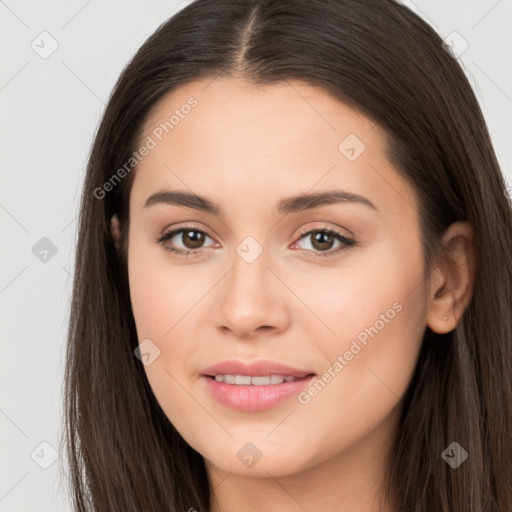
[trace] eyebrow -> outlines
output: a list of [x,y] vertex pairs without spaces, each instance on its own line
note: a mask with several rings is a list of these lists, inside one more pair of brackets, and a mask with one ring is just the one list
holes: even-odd
[[[370,200],[363,196],[345,191],[339,190],[330,190],[332,191],[313,193],[304,193],[281,200],[277,204],[277,211],[282,214],[289,214],[313,209],[323,205],[340,204],[360,204],[368,207],[376,211],[380,211]],[[177,191],[165,190],[153,194],[144,202],[144,208],[157,204],[163,204],[183,206],[198,210],[218,216],[224,215],[220,205],[215,203],[204,197],[193,193],[182,191]]]

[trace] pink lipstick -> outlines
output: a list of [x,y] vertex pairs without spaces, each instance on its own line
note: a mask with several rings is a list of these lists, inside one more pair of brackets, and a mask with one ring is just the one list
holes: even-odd
[[270,409],[296,395],[313,381],[316,376],[313,371],[295,368],[272,361],[263,360],[248,362],[229,360],[204,369],[201,378],[208,392],[218,401],[224,405],[241,411],[254,412]]

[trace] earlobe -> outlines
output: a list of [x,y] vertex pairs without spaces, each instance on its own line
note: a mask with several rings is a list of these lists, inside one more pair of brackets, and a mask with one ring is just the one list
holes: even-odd
[[113,215],[111,219],[111,226],[110,224],[111,233],[113,237],[115,244],[116,249],[118,253],[120,252],[121,248],[120,231],[120,227],[119,220],[117,216],[118,215]]
[[431,283],[427,317],[427,325],[433,331],[440,334],[448,333],[455,328],[470,302],[472,297],[475,272],[474,241],[474,234],[472,226],[465,222],[458,222],[451,225],[443,236],[443,245],[447,255],[440,260],[431,277]]

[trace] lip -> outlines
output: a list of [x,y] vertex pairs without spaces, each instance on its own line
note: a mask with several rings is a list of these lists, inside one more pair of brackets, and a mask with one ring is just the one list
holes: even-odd
[[295,368],[270,360],[259,360],[250,362],[246,362],[238,360],[226,360],[202,370],[201,374],[205,376],[214,376],[218,374],[232,374],[256,376],[276,375],[291,376],[298,378],[302,378],[315,373],[310,370],[303,370]]
[[[264,360],[247,363],[242,361],[230,360],[208,367],[202,371],[201,380],[207,391],[219,402],[225,406],[241,411],[254,412],[266,410],[276,406],[297,395],[317,377],[314,372],[301,370],[272,361]],[[280,384],[255,386],[251,385],[234,385],[216,381],[213,376],[217,374],[231,374],[256,376],[275,375],[292,376],[301,380],[289,382],[284,382]]]

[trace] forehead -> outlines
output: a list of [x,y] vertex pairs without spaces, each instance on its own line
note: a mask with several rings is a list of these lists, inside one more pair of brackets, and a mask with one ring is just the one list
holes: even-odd
[[209,190],[224,193],[227,198],[237,195],[259,195],[261,200],[279,196],[286,196],[315,189],[348,188],[351,192],[374,196],[376,202],[386,203],[385,196],[394,198],[397,207],[406,208],[414,203],[412,191],[393,168],[386,158],[386,138],[384,132],[368,118],[338,100],[322,89],[300,81],[284,81],[264,86],[256,86],[240,79],[216,77],[188,83],[167,94],[156,104],[141,131],[140,144],[150,141],[152,148],[141,160],[137,168],[131,197],[139,208],[147,196],[160,188],[178,188],[208,195]]
[[[375,124],[365,116],[336,99],[325,90],[302,81],[283,80],[266,86],[255,85],[238,78],[213,77],[185,84],[164,96],[153,108],[142,129],[143,134],[150,134],[162,124],[170,124],[161,136],[168,135],[167,131],[176,133],[179,125],[187,125],[199,132],[203,126],[210,131],[215,127],[215,136],[221,139],[243,138],[244,133],[250,133],[255,143],[274,141],[273,137],[278,133],[282,144],[294,140],[301,135],[314,139],[329,132],[337,132],[350,129],[363,135],[375,128]],[[375,135],[383,137],[383,132],[376,130]],[[236,128],[244,128],[242,133],[236,132]],[[341,133],[334,134],[334,141]]]

